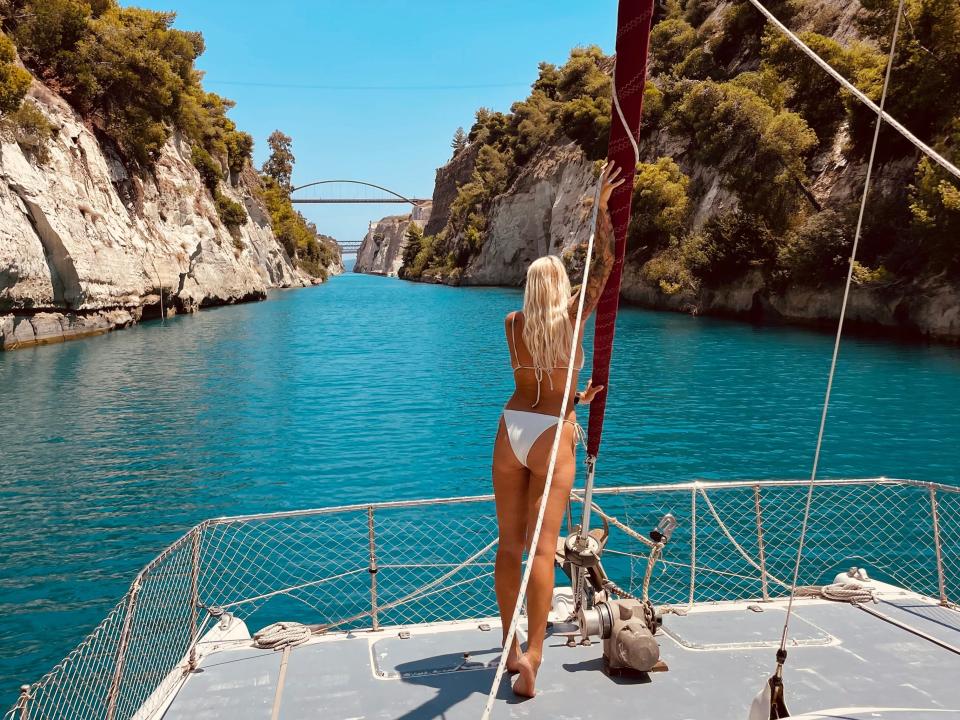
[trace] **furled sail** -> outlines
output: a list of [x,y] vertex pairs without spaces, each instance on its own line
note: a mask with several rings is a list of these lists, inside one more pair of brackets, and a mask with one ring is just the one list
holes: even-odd
[[613,269],[598,304],[595,322],[592,380],[594,385],[604,385],[605,389],[594,398],[590,406],[587,451],[589,456],[596,457],[600,446],[607,394],[609,390],[609,376],[626,242],[626,234],[630,219],[633,182],[637,160],[637,148],[645,83],[650,29],[654,6],[653,0],[621,0],[619,4],[611,127],[608,150],[608,161],[621,168],[625,182],[613,192],[609,205],[615,238],[615,248]]

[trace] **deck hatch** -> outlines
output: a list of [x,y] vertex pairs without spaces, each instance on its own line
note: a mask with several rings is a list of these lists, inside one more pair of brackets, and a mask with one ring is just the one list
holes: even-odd
[[[699,650],[723,650],[778,647],[785,613],[782,608],[757,606],[763,611],[748,610],[742,607],[720,612],[692,612],[685,616],[669,615],[664,620],[663,630],[684,647]],[[832,644],[835,640],[833,636],[795,614],[790,626],[790,641],[788,646],[823,646]]]
[[414,633],[407,639],[396,637],[384,638],[373,643],[372,649],[374,668],[377,676],[384,679],[399,679],[449,673],[490,669],[495,670],[502,650],[490,633],[475,629],[430,634]]

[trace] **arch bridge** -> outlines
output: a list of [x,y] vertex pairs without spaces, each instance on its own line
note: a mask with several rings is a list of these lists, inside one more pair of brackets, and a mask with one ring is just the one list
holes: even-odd
[[316,181],[292,188],[290,195],[291,203],[298,204],[408,204],[418,207],[429,202],[431,198],[419,198],[409,197],[379,185],[364,181],[339,179]]
[[[416,198],[407,196],[377,184],[364,181],[341,179],[317,181],[291,188],[290,199],[293,204],[411,204],[413,218],[419,221],[419,210],[426,204],[431,202],[431,198]],[[361,246],[361,241],[337,242],[343,255],[356,254]]]

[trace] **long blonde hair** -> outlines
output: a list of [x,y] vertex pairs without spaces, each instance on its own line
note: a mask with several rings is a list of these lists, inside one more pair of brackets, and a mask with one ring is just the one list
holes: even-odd
[[569,315],[568,306],[571,295],[571,286],[565,267],[556,255],[548,255],[538,259],[531,264],[527,272],[523,307],[524,319],[522,338],[533,359],[534,366],[548,371],[556,367],[568,364],[573,328]]

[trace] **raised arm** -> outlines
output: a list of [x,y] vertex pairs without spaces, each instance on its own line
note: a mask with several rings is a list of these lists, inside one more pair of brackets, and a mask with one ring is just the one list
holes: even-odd
[[623,183],[624,179],[618,179],[622,170],[610,164],[604,170],[601,176],[602,187],[600,192],[594,243],[593,257],[586,286],[572,297],[569,305],[570,321],[575,321],[579,300],[579,292],[585,292],[583,320],[584,323],[595,309],[611,272],[614,260],[614,236],[612,223],[608,208],[609,199],[613,191]]

